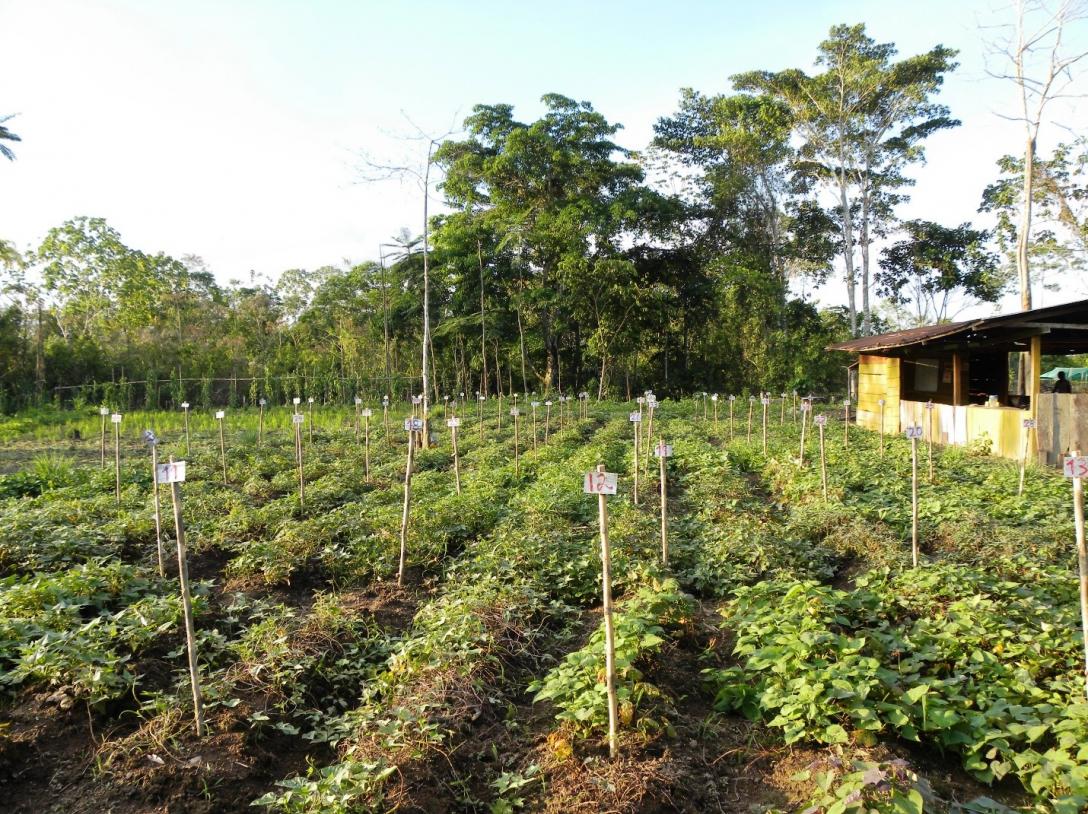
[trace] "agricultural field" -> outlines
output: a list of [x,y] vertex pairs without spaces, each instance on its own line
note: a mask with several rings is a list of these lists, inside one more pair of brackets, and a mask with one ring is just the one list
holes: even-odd
[[[635,455],[634,402],[592,402],[521,412],[516,440],[508,401],[468,405],[460,415],[456,459],[442,406],[432,414],[433,446],[414,450],[403,572],[399,576],[410,406],[373,404],[368,430],[350,406],[317,405],[299,429],[305,498],[301,501],[291,406],[226,411],[222,428],[209,411],[192,411],[187,441],[181,412],[127,413],[118,431],[119,481],[115,481],[113,428],[94,409],[5,419],[0,500],[0,808],[6,812],[664,812],[1078,812],[1088,807],[1088,723],[1071,489],[1060,473],[1029,468],[1022,496],[1016,464],[956,449],[919,450],[919,564],[911,563],[911,442],[844,426],[841,407],[814,406],[825,415],[826,490],[821,474],[820,435],[807,423],[803,463],[801,412],[775,398],[761,421],[761,410],[689,399],[659,403],[649,436],[673,447],[663,465],[645,442]],[[171,486],[159,485],[164,556],[160,564],[148,428],[158,436],[157,456],[187,461],[186,480],[176,486],[185,534],[204,731],[195,727]],[[609,756],[599,499],[583,491],[583,475],[601,465],[619,476],[617,494],[607,497],[619,748]],[[663,560],[660,472],[665,471],[667,564]]]

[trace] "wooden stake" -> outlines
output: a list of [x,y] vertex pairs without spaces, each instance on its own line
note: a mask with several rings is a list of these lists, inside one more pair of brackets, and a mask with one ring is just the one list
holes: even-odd
[[880,409],[879,434],[880,442],[880,454],[883,459],[885,452],[885,412],[884,407],[885,403],[884,399],[878,400],[878,405]]
[[120,468],[120,453],[119,449],[120,437],[120,421],[114,423],[115,471],[115,500],[118,505],[120,504],[121,489]]
[[784,425],[785,417],[785,413],[787,394],[782,392],[781,396],[780,411],[780,425]]
[[734,412],[735,396],[730,394],[729,399],[729,440],[732,441],[734,437]]
[[[178,555],[179,577],[184,619],[190,676],[194,707],[195,724],[198,738],[204,735],[203,711],[191,600],[189,585],[186,548],[180,488],[176,481],[170,484],[175,525]],[[173,463],[172,456],[169,461]]]
[[531,405],[532,410],[533,434],[533,449],[537,450],[537,437],[538,433],[537,416],[537,403],[533,402]]
[[259,427],[258,446],[263,446],[263,441],[264,413],[265,407],[265,399],[262,398],[259,403]]
[[747,419],[747,443],[751,443],[752,423],[754,407],[754,396],[749,396],[749,407]]
[[158,570],[160,578],[165,577],[164,566],[165,555],[161,531],[161,513],[159,489],[157,470],[158,464],[156,443],[150,442],[152,462],[153,486],[153,497],[155,528],[157,547]]
[[[1079,596],[1085,660],[1085,692],[1088,697],[1088,547],[1086,547],[1085,524],[1083,497],[1083,485],[1081,477],[1073,477],[1074,515],[1079,577]],[[1071,450],[1070,455],[1075,458],[1079,456],[1079,452]],[[1078,470],[1074,469],[1075,475]]]
[[309,444],[313,445],[313,397],[308,400],[308,426]]
[[[605,674],[609,716],[609,732],[608,737],[610,757],[616,758],[618,750],[617,734],[618,726],[618,704],[616,690],[615,655],[615,639],[612,614],[611,577],[611,559],[608,535],[608,514],[605,494],[598,494],[599,518],[601,545],[602,573],[602,604],[605,632]],[[597,467],[598,473],[604,473],[606,467],[602,464]]]
[[819,438],[820,465],[821,469],[821,478],[823,498],[826,503],[828,497],[827,474],[825,450],[825,422],[818,422]]
[[807,414],[808,412],[805,408],[805,402],[802,400],[801,407],[801,424],[800,447],[800,466],[804,466],[805,447],[807,423]]
[[400,547],[397,580],[398,586],[403,586],[406,558],[407,540],[411,499],[411,483],[415,448],[414,430],[409,430],[408,435],[408,446],[405,477],[401,527],[400,532]]
[[520,477],[519,448],[519,421],[518,423],[519,411],[515,406],[511,411],[514,421],[514,432],[513,436],[514,444],[515,475]]
[[300,510],[300,514],[304,514],[305,510],[304,491],[304,464],[301,423],[294,423],[296,447],[296,455],[298,468],[299,484]]
[[545,424],[545,444],[548,443],[550,432],[550,417],[552,402],[547,400],[545,404],[546,409]]
[[634,429],[633,451],[634,455],[633,466],[633,504],[637,506],[639,502],[639,471],[640,467],[639,442],[641,415],[640,420],[632,422]]
[[458,427],[455,425],[451,427],[451,434],[452,448],[454,460],[455,484],[456,492],[459,496],[461,493],[461,487],[459,473],[459,457],[457,439],[457,433]]
[[714,430],[716,435],[719,429],[718,414],[718,398],[716,393],[713,398],[713,414]]
[[217,416],[219,427],[219,431],[221,446],[221,459],[223,480],[224,486],[228,484],[227,466],[226,462],[224,424],[224,418],[221,410],[219,415]]
[[107,416],[109,413],[108,409],[102,408],[106,412],[101,412],[101,427],[100,450],[100,455],[101,459],[100,466],[104,470],[106,463],[106,430]]
[[186,444],[186,454],[187,456],[191,455],[190,444],[189,408],[189,404],[187,403],[183,403],[184,418],[184,425]]
[[660,515],[662,558],[662,565],[668,568],[668,560],[667,515],[667,488],[665,442],[659,438],[658,445],[660,451],[659,462],[660,502]]
[[918,440],[917,435],[912,434],[911,443],[912,469],[912,555],[913,567],[917,568],[919,564],[919,544],[918,521],[919,517],[918,500],[918,463],[917,446]]
[[365,481],[368,485],[370,482],[370,474],[369,451],[370,447],[369,440],[369,422],[370,416],[369,413],[364,417],[365,426],[364,427],[364,451],[365,473]]
[[769,396],[761,396],[762,416],[762,446],[764,458],[767,456],[768,448],[768,420]]
[[844,449],[849,449],[849,437],[850,415],[850,402],[848,398],[843,401],[845,413],[844,424]]

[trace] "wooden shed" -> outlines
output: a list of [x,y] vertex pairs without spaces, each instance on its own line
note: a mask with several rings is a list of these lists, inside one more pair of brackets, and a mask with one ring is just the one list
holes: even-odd
[[[1041,393],[1040,377],[1043,354],[1063,355],[1088,352],[1088,300],[996,317],[932,325],[847,341],[828,348],[858,353],[857,424],[891,433],[910,425],[921,425],[926,435],[938,443],[965,445],[977,440],[989,440],[993,453],[1014,459],[1033,449],[1041,462],[1057,465],[1070,448],[1088,452],[1088,394]],[[1014,393],[1010,386],[1011,354],[1030,353],[1030,371],[1023,394]],[[1022,425],[1025,418],[1038,419],[1035,436]],[[935,406],[927,412],[928,401]]]

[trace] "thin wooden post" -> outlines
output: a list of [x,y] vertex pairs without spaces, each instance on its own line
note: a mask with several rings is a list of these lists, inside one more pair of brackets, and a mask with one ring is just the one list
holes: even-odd
[[1022,496],[1024,491],[1025,485],[1026,468],[1029,452],[1029,444],[1037,425],[1036,419],[1027,418],[1023,420],[1022,424],[1024,437],[1022,454],[1020,462],[1018,496]]
[[826,466],[825,441],[825,430],[826,416],[821,416],[814,420],[818,427],[819,433],[819,444],[821,479],[823,498],[826,503],[828,499],[827,469]]
[[[183,610],[191,685],[194,705],[195,724],[198,738],[204,735],[203,709],[200,685],[193,616],[189,584],[182,501],[179,484],[171,481],[171,493],[176,532],[179,572],[179,579]],[[172,456],[169,461],[173,463]]]
[[153,437],[148,441],[151,449],[153,484],[153,498],[158,568],[160,579],[165,576],[164,566],[165,554],[161,531],[161,512],[158,477],[157,444]]
[[761,395],[762,417],[762,448],[764,457],[766,457],[768,450],[768,412],[770,399],[768,394]]
[[183,402],[182,405],[184,417],[184,426],[186,445],[186,454],[187,456],[191,455],[190,442],[189,406],[190,408],[189,402]]
[[729,439],[731,443],[734,438],[734,415],[735,395],[729,395]]
[[365,476],[365,481],[368,485],[371,481],[370,474],[370,457],[369,453],[370,449],[369,438],[369,422],[371,412],[369,408],[364,411],[364,454]]
[[299,484],[300,514],[304,514],[305,508],[304,471],[304,462],[302,438],[301,427],[301,423],[293,416],[293,424],[295,432],[296,454]]
[[106,464],[106,432],[107,416],[111,413],[107,407],[100,408],[101,424],[100,449],[100,468],[104,469]]
[[219,433],[221,445],[221,460],[223,481],[224,485],[228,484],[227,466],[226,462],[224,422],[225,415],[224,411],[218,411],[216,415],[219,425]]
[[120,466],[120,434],[121,414],[115,414],[110,417],[114,427],[115,488],[115,500],[118,505],[120,504],[121,489]]
[[533,449],[536,450],[538,439],[537,409],[539,402],[531,402],[533,429],[532,428],[533,436]]
[[780,412],[780,425],[784,425],[785,419],[785,411],[786,407],[787,393],[781,393]]
[[850,399],[846,398],[843,402],[844,410],[844,449],[849,449],[849,444],[850,411]]
[[406,558],[407,540],[411,499],[411,484],[415,445],[414,430],[410,429],[408,433],[408,446],[405,475],[402,515],[400,534],[400,547],[397,580],[398,586],[403,586]]
[[755,397],[753,396],[749,396],[749,408],[747,418],[747,443],[751,443],[752,425]]
[[456,493],[461,495],[461,486],[459,472],[459,457],[457,439],[457,432],[460,419],[455,417],[447,420],[447,423],[451,430],[451,439],[454,462],[455,482]]
[[[608,513],[605,494],[599,492],[598,499],[602,568],[602,608],[605,632],[605,678],[609,717],[609,732],[608,737],[610,758],[616,758],[618,751],[618,705],[616,689],[615,650],[615,638],[612,615],[611,572],[611,558],[608,534]],[[597,473],[604,473],[606,467],[602,464],[597,467]]]
[[713,406],[713,411],[714,431],[716,435],[719,429],[718,414],[718,394],[716,393],[712,396]]
[[361,399],[357,398],[356,397],[355,402],[354,431],[354,440],[357,444],[359,438],[360,428]]
[[934,435],[933,420],[935,409],[932,401],[928,401],[926,406],[927,416],[927,455],[928,479],[931,484],[934,480],[934,471],[933,448]]
[[308,428],[309,444],[313,445],[313,407],[314,401],[313,397],[308,397]]
[[[519,411],[516,406],[510,410],[514,423],[514,432],[513,436],[514,446],[515,472],[515,476],[520,476],[519,447],[519,421],[518,423]],[[516,404],[516,398],[514,403]]]
[[[1088,697],[1088,547],[1086,547],[1085,524],[1083,497],[1083,485],[1080,468],[1074,462],[1073,475],[1074,516],[1078,563],[1079,595],[1085,662],[1085,692]],[[1075,462],[1079,457],[1079,451],[1071,451],[1070,454]]]
[[659,460],[660,506],[660,515],[662,558],[662,566],[668,567],[667,509],[667,493],[666,456],[667,446],[663,440],[659,438],[658,444]]
[[262,398],[259,401],[259,427],[258,446],[263,446],[264,412],[265,411],[266,399]]
[[917,453],[918,433],[912,431],[911,444],[912,468],[912,557],[913,567],[917,568],[919,564],[919,529],[918,486],[918,457]]
[[803,399],[800,406],[801,418],[800,451],[800,459],[799,457],[800,466],[804,467],[804,462],[807,421],[807,415],[809,411],[806,407],[806,403]]

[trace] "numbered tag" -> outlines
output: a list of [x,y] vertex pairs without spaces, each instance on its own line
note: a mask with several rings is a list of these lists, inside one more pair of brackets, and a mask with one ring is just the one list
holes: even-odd
[[645,402],[645,398],[642,396],[640,396],[636,398],[636,402],[641,405]]
[[455,428],[459,427],[461,423],[461,419],[458,417],[454,417],[447,420],[447,426],[451,428]]
[[814,417],[814,424],[819,427],[825,426],[827,422],[827,416],[822,414]]
[[423,427],[423,418],[406,418],[404,421],[404,427],[405,431],[422,431]]
[[216,411],[215,416],[215,418],[221,420],[225,418],[225,411],[219,410],[221,411]]
[[482,402],[486,400],[486,397],[483,395],[479,395],[478,398],[478,400]]
[[266,399],[262,398],[260,399],[259,400],[259,406],[263,407],[267,405],[267,403]]
[[412,396],[412,404],[416,405],[421,404],[422,400],[422,396]]
[[539,407],[541,403],[538,401],[534,401],[532,402],[531,403],[531,408],[535,408]]
[[851,400],[848,398],[843,400],[843,403],[844,407],[849,407],[851,404]]
[[673,446],[660,442],[654,447],[654,456],[659,458],[666,457],[672,457],[673,453]]
[[293,405],[299,405],[301,402],[301,398],[299,397],[294,397],[292,400]]
[[642,414],[636,411],[629,413],[629,421],[634,423],[638,423],[642,421]]
[[109,408],[103,407],[101,408],[100,408],[99,412],[101,416],[106,416],[110,414]]
[[885,400],[883,399],[879,399],[877,403],[878,403],[878,406],[883,407],[885,404]]
[[731,402],[735,402],[736,398],[736,396],[734,395],[730,395],[729,397],[729,401]]
[[590,471],[585,473],[584,477],[583,488],[584,493],[593,494],[613,495],[617,494],[618,476],[614,473]]
[[361,411],[361,416],[364,417],[371,417],[373,412],[371,408],[366,408]]
[[588,393],[586,392],[582,392],[578,394],[578,398],[584,400],[588,398]]
[[552,406],[552,401],[549,400],[544,402],[545,406],[548,407]]
[[520,415],[520,410],[517,408],[511,408],[509,412],[510,415],[515,417]]
[[1088,456],[1068,456],[1064,458],[1063,470],[1066,477],[1080,479],[1088,476]]
[[111,414],[111,422],[114,424],[122,424],[122,414]]
[[389,397],[386,395],[387,396],[383,396],[382,400],[383,404],[387,406],[389,402]]
[[915,440],[922,439],[924,434],[922,426],[911,426],[906,428],[905,433],[906,438],[910,440]]
[[168,484],[185,482],[186,478],[186,461],[179,461],[156,465],[156,476],[158,484]]
[[143,436],[146,443],[150,446],[154,446],[157,442],[157,438],[155,434],[152,430],[149,429],[144,431]]
[[761,397],[760,401],[763,406],[767,406],[771,404],[771,400],[769,397],[763,396],[765,397]]
[[1023,420],[1023,429],[1037,429],[1037,419],[1028,418]]
[[184,410],[188,410],[190,406],[191,405],[187,402],[182,402],[181,406]]
[[934,405],[932,401],[930,401],[925,404],[925,408],[927,411],[931,411],[934,409]]
[[788,394],[784,392],[780,394],[780,395],[783,400],[787,398],[788,396]]
[[812,409],[812,403],[806,400],[802,400],[800,406],[801,412],[810,412]]
[[359,407],[362,403],[362,399],[358,397],[354,397],[354,404]]
[[305,423],[305,416],[301,414],[292,414],[292,423],[296,425],[300,425]]
[[719,397],[717,393],[716,393],[711,396],[711,400],[715,402],[719,401]]

